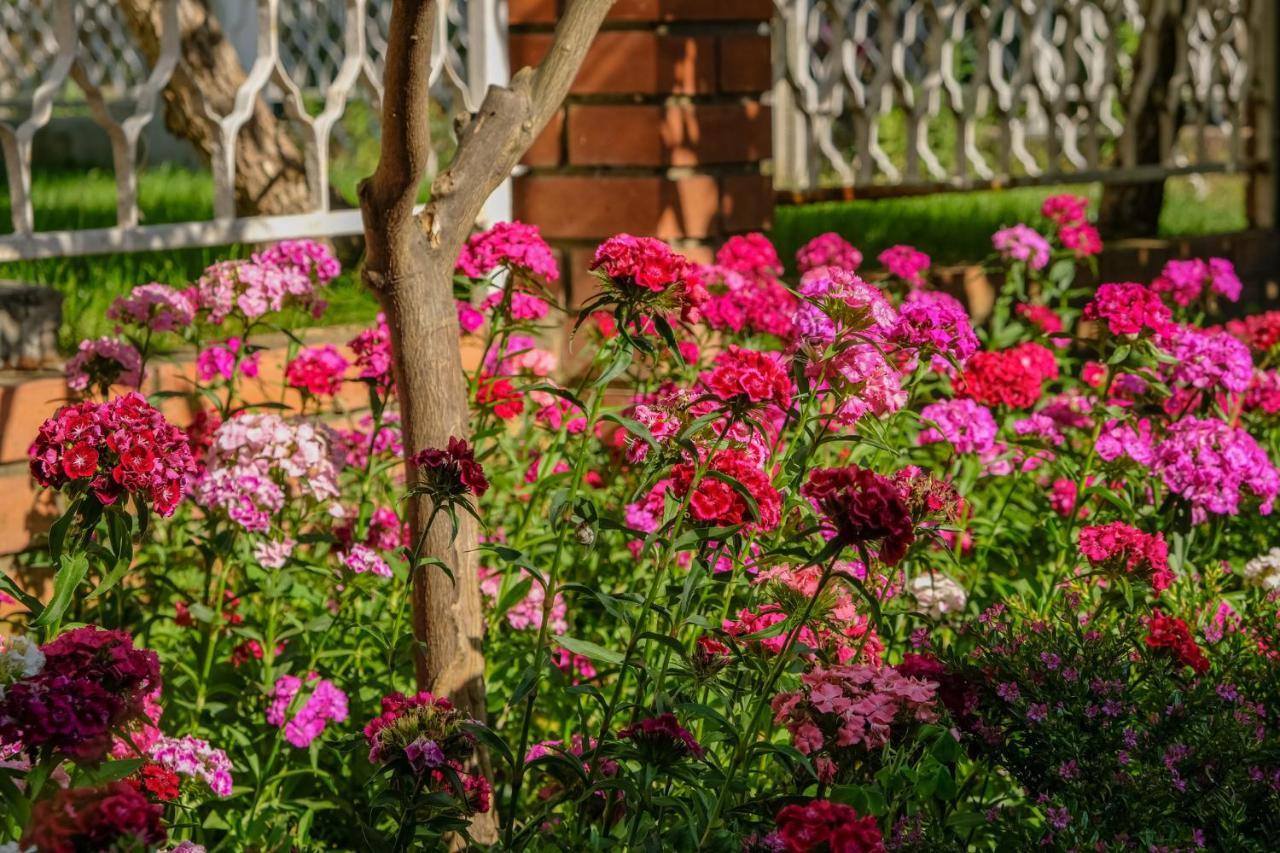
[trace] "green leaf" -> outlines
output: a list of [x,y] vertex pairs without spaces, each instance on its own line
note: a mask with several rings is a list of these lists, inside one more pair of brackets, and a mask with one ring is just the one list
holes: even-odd
[[44,609],[44,605],[36,598],[26,593],[4,572],[0,570],[0,588],[12,595],[24,604],[33,615],[38,615]]
[[73,501],[64,514],[55,521],[49,530],[49,548],[52,559],[55,564],[60,563],[67,532],[72,522],[75,518],[82,504],[83,498]]
[[629,433],[636,436],[644,441],[653,449],[658,449],[659,444],[647,426],[635,420],[612,413],[606,413],[601,416],[601,419],[616,423]]
[[59,621],[71,602],[75,592],[88,570],[88,557],[82,553],[64,555],[54,580],[54,591],[49,603],[32,624],[36,627],[43,627]]
[[569,651],[583,656],[594,661],[617,665],[621,665],[624,659],[621,653],[607,649],[595,643],[566,635],[560,635],[555,638],[557,643]]

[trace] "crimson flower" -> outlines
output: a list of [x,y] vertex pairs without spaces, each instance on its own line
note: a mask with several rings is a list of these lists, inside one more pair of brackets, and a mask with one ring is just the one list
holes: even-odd
[[730,403],[772,404],[784,410],[790,406],[792,394],[792,382],[776,357],[770,354],[741,348],[732,344],[728,350],[717,357],[715,367],[706,378],[706,384],[713,393]]
[[883,853],[885,849],[881,832],[873,817],[862,817],[850,806],[825,800],[813,800],[804,804],[788,804],[778,814],[776,820],[778,831],[789,853],[806,853],[821,850],[831,853]]
[[1191,667],[1197,674],[1203,674],[1210,669],[1210,661],[1194,640],[1186,623],[1182,619],[1165,615],[1158,612],[1152,615],[1148,621],[1149,634],[1144,641],[1149,648],[1167,650],[1182,665]]

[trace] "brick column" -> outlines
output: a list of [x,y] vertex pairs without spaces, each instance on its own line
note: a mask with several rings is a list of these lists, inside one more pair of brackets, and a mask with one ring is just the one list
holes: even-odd
[[[661,237],[699,261],[708,259],[712,249],[730,235],[769,227],[773,206],[772,180],[761,172],[771,153],[771,117],[760,96],[771,86],[770,0],[619,0],[588,53],[564,105],[523,160],[527,171],[514,180],[514,218],[538,225],[549,242],[565,252],[569,304],[578,305],[590,294],[594,280],[585,272],[592,250],[602,239],[620,232]],[[562,0],[509,0],[511,69],[539,62],[548,48]]]

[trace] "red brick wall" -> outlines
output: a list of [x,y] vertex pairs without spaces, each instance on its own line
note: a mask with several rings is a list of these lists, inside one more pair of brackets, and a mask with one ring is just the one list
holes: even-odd
[[[701,260],[728,235],[768,228],[773,202],[772,184],[761,168],[771,158],[771,116],[760,99],[771,83],[769,22],[772,14],[771,0],[618,0],[591,47],[566,101],[523,160],[524,171],[514,182],[514,216],[541,227],[544,236],[564,253],[568,303],[575,307],[591,294],[593,279],[585,273],[591,252],[601,240],[619,232],[658,236]],[[511,68],[537,63],[548,49],[563,0],[509,0]]]

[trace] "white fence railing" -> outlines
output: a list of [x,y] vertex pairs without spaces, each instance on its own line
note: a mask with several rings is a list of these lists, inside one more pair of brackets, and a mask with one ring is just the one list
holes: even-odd
[[[943,188],[1149,177],[1182,172],[1244,171],[1271,155],[1259,146],[1272,120],[1263,91],[1274,72],[1274,0],[775,0],[774,55],[775,175],[780,190],[806,191],[824,187],[900,187]],[[1159,163],[1139,155],[1138,130],[1126,118],[1150,115],[1151,99],[1166,91],[1158,112]],[[1161,27],[1172,27],[1172,39],[1157,37]],[[1159,58],[1161,50],[1172,51],[1172,62]]]
[[[139,139],[144,128],[157,117],[161,94],[180,59],[176,0],[161,0],[160,54],[152,66],[136,48],[116,0],[4,0],[0,5],[0,134],[12,210],[13,234],[0,235],[0,260],[219,245],[307,236],[318,237],[360,233],[359,211],[330,209],[330,137],[350,102],[362,98],[377,111],[382,97],[382,65],[391,0],[235,0],[238,5],[256,10],[256,45],[231,111],[221,115],[205,107],[218,129],[211,166],[214,197],[213,221],[140,226],[137,194]],[[50,122],[56,103],[81,98],[110,140],[117,192],[117,223],[113,228],[35,232],[32,199],[32,153],[36,133]],[[264,97],[280,105],[302,142],[311,210],[294,216],[235,217],[235,152],[240,129],[251,119],[256,99]],[[508,74],[503,0],[454,0],[440,3],[433,47],[433,91],[451,113],[476,110],[489,84],[506,82]],[[491,197],[487,217],[509,218],[509,187]]]

